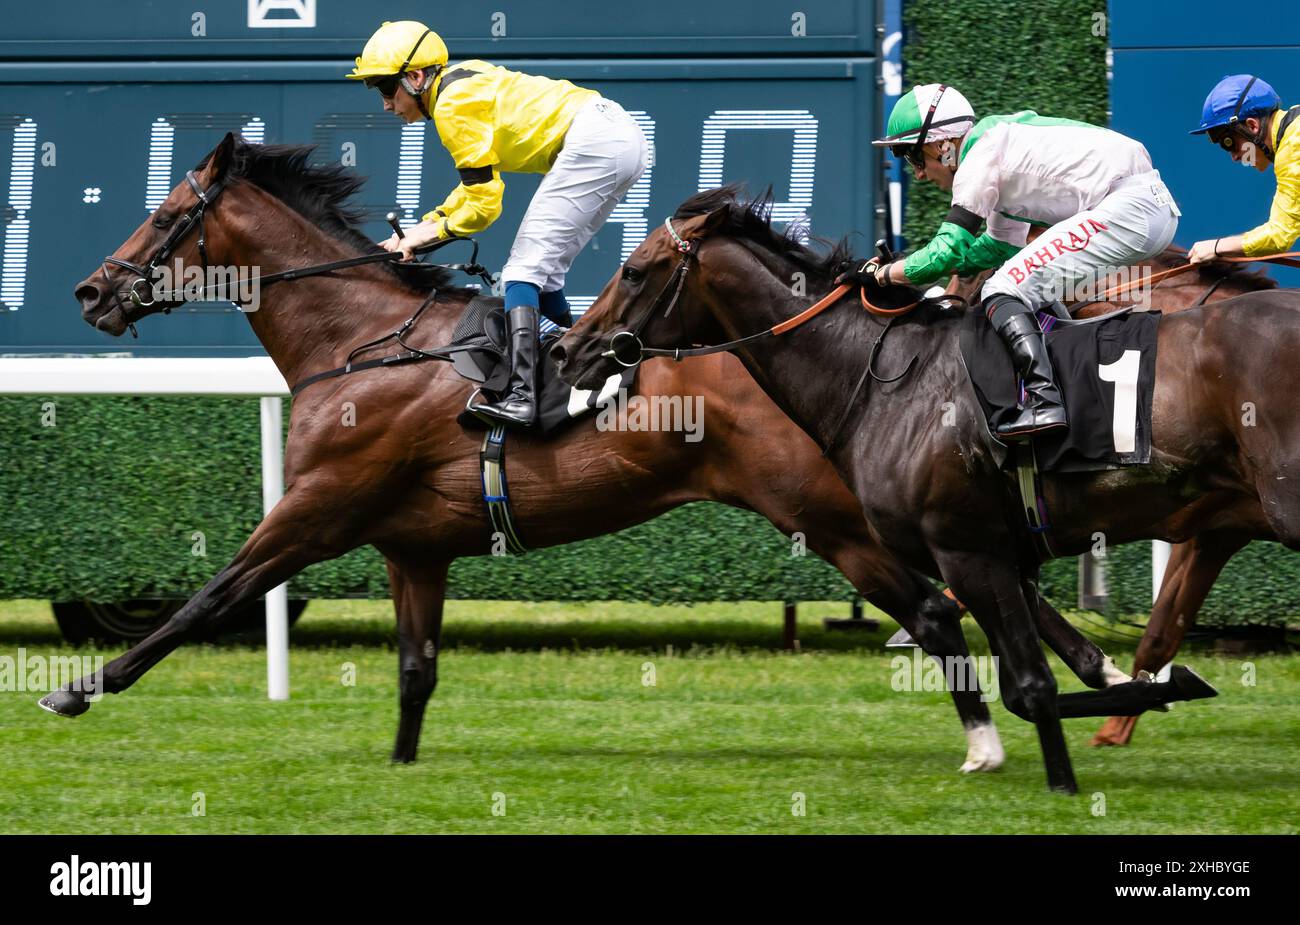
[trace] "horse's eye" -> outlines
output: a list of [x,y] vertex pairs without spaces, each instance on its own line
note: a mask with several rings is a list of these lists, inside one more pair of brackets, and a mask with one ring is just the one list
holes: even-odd
[[152,219],[152,226],[158,229],[163,229],[171,225],[174,220],[174,216],[170,215],[158,214]]
[[644,277],[643,272],[639,269],[630,265],[625,265],[622,272],[622,278],[627,281],[635,283],[641,281]]

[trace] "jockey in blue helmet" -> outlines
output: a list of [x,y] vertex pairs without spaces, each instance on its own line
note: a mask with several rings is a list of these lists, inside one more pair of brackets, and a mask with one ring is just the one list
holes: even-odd
[[1201,124],[1190,134],[1207,134],[1210,140],[1227,151],[1234,161],[1263,172],[1273,165],[1277,186],[1268,221],[1247,233],[1198,242],[1190,249],[1190,262],[1199,263],[1226,256],[1263,256],[1287,251],[1300,235],[1300,126],[1295,125],[1300,117],[1300,105],[1283,112],[1279,96],[1268,83],[1252,75],[1243,74],[1226,77],[1215,86],[1204,103]]

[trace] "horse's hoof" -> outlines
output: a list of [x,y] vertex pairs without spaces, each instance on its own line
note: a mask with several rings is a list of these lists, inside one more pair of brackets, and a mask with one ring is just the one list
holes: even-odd
[[884,646],[887,648],[916,648],[918,645],[910,634],[904,629],[900,629],[888,639]]
[[1112,717],[1107,720],[1090,741],[1090,745],[1094,747],[1124,747],[1129,745],[1137,721],[1137,717]]
[[990,722],[972,725],[966,729],[968,741],[968,750],[965,762],[959,769],[961,773],[984,772],[994,771],[1001,767],[1005,759],[1005,753],[995,726]]
[[42,708],[57,715],[68,717],[74,717],[82,714],[89,710],[90,706],[82,693],[60,689],[44,696],[38,700],[38,705]]
[[1178,664],[1171,667],[1170,681],[1182,696],[1182,700],[1190,700],[1210,698],[1218,695],[1217,690],[1190,668]]

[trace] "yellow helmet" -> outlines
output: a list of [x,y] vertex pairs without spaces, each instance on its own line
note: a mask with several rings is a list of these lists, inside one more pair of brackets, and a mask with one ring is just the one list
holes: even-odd
[[361,79],[401,74],[412,68],[444,67],[448,61],[448,50],[440,36],[418,21],[383,22],[367,42],[360,57],[356,57],[354,70],[345,76],[351,79]]

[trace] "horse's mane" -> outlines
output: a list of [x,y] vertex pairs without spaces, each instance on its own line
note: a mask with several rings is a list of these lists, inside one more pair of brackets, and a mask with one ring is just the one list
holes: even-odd
[[[1203,281],[1212,281],[1224,279],[1252,291],[1278,288],[1278,282],[1267,274],[1264,269],[1247,269],[1252,264],[1238,263],[1220,263],[1208,262],[1197,265],[1196,275]],[[1156,272],[1174,268],[1186,264],[1188,252],[1182,248],[1172,245],[1151,260],[1153,268]]]
[[[806,229],[798,222],[792,222],[783,232],[773,228],[771,216],[773,194],[770,185],[757,199],[745,200],[743,184],[733,183],[697,193],[683,202],[673,215],[673,219],[685,219],[722,210],[722,223],[715,231],[755,250],[783,259],[804,272],[822,288],[848,265],[857,262],[846,235],[835,242],[825,237],[806,235]],[[902,301],[922,299],[922,290],[916,287],[898,285],[880,289],[869,283],[871,296],[885,307],[896,307]],[[929,323],[957,316],[942,311],[936,303],[919,304],[909,317]],[[799,239],[805,235],[817,247],[809,247]],[[858,330],[873,332],[876,326],[868,325]]]
[[755,244],[766,251],[789,261],[804,270],[821,277],[831,277],[837,274],[840,264],[855,259],[846,237],[834,242],[827,238],[812,236],[811,240],[821,246],[820,250],[808,247],[798,239],[803,227],[794,222],[781,232],[771,226],[772,188],[768,187],[762,195],[750,201],[745,201],[743,184],[734,183],[697,193],[681,203],[674,214],[674,219],[684,219],[725,209],[725,219],[720,231],[734,239]]
[[[351,201],[366,179],[339,165],[311,163],[316,145],[288,145],[252,144],[237,138],[228,175],[228,179],[245,179],[279,199],[328,234],[362,254],[378,253],[382,249],[358,229],[367,214]],[[455,278],[452,272],[436,265],[391,262],[379,264],[412,292],[425,295],[432,289],[461,289],[452,285]]]

